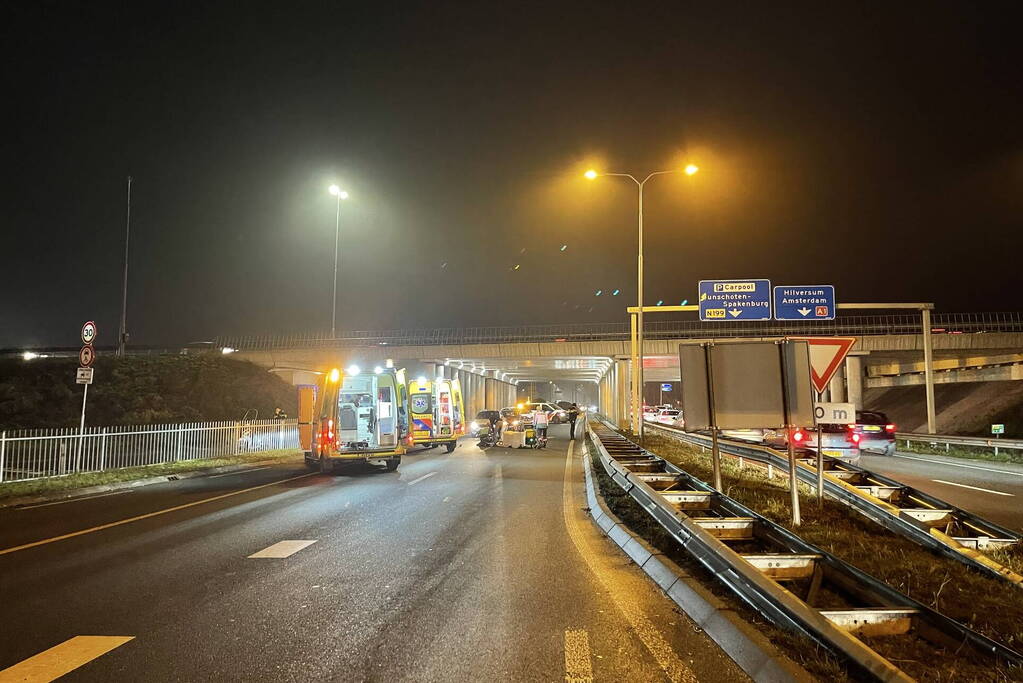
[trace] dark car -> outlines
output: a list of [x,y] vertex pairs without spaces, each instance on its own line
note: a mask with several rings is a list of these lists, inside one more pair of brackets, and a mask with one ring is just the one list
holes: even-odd
[[500,410],[480,410],[476,416],[474,421],[470,424],[470,433],[473,437],[477,435],[481,427],[485,426],[489,428],[491,424],[498,424],[502,419]]
[[860,450],[866,453],[890,456],[895,454],[896,448],[895,434],[896,430],[896,425],[890,421],[885,413],[877,411],[865,411],[857,411],[856,424],[851,426],[855,433],[860,436]]

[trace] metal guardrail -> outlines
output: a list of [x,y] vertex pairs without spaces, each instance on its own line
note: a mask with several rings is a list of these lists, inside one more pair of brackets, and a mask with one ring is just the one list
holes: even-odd
[[[963,656],[979,655],[1016,667],[1023,667],[1023,655],[931,609],[793,534],[672,464],[632,443],[606,426],[587,427],[607,474],[669,532],[692,556],[741,599],[778,626],[799,632],[844,658],[861,673],[882,681],[912,681],[906,673],[866,645],[858,636],[884,636],[912,634]],[[825,581],[829,588],[851,596],[869,606],[837,609],[814,607]],[[727,546],[730,542],[744,549],[740,553]],[[762,547],[775,548],[774,553],[762,553]],[[748,552],[756,545],[758,552]]]
[[[887,529],[945,557],[949,557],[985,574],[1007,581],[1023,589],[1023,577],[983,554],[980,550],[1021,544],[1023,534],[984,519],[935,497],[883,475],[831,458],[825,458],[824,483],[825,493]],[[719,438],[719,448],[722,453],[764,463],[785,470],[788,466],[787,455],[761,445]],[[663,433],[681,441],[709,448],[711,437],[685,432],[679,428],[647,423],[647,429]],[[796,470],[799,480],[816,488],[817,476],[815,456],[799,460]]]
[[[631,330],[628,322],[448,328],[344,331],[332,336],[328,333],[217,336],[213,345],[241,350],[268,350],[286,348],[334,348],[368,346],[409,346],[539,342],[624,341],[630,340]],[[692,320],[644,320],[645,339],[717,338],[742,336],[833,335],[871,336],[875,335],[920,334],[919,315],[882,315],[866,316],[840,315],[833,320],[790,323],[771,321],[720,322],[708,323]],[[1023,313],[938,314],[932,315],[932,330],[939,334],[1002,332],[1023,332]]]
[[83,432],[77,429],[43,429],[0,432],[0,482],[18,481],[188,460],[208,459],[264,451],[299,448],[297,420],[254,420],[108,427],[88,427]]
[[946,445],[946,451],[950,445],[958,445],[983,448],[993,448],[996,454],[1000,448],[1011,450],[1023,450],[1023,440],[980,437],[969,437],[949,435],[939,435],[898,432],[895,440],[905,441],[908,447],[911,442]]

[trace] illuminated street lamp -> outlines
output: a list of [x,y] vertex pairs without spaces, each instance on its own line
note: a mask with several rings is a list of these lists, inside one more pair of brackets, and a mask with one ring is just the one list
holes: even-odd
[[332,316],[332,323],[331,332],[332,340],[335,336],[336,314],[337,282],[337,276],[339,257],[339,229],[340,201],[348,198],[348,193],[340,189],[335,183],[329,186],[329,192],[336,197],[337,201],[336,218],[335,245],[335,257],[333,287]]
[[633,408],[633,426],[641,440],[643,436],[644,427],[641,410],[644,395],[643,362],[643,283],[644,279],[643,262],[643,195],[645,184],[655,176],[678,173],[683,173],[691,177],[700,169],[694,164],[689,164],[682,169],[658,171],[652,172],[641,181],[631,174],[625,173],[599,173],[592,169],[586,171],[583,176],[591,181],[602,176],[623,177],[631,180],[638,186],[638,246],[637,269],[638,305],[637,320],[637,346],[632,359],[634,371]]

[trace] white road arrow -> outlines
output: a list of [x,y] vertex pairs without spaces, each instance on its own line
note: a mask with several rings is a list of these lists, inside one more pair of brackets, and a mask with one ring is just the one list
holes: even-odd
[[811,312],[811,309],[805,308],[801,308],[803,309],[797,309],[797,310],[801,315],[805,317],[806,316]]
[[741,313],[741,310],[739,309],[730,309],[728,313],[734,317],[738,317]]

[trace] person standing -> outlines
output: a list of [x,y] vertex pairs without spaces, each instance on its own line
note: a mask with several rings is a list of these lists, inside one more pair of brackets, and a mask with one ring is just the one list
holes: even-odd
[[576,403],[573,403],[568,412],[568,417],[570,429],[570,439],[574,441],[576,432],[576,423],[580,412]]
[[533,414],[533,423],[538,437],[547,438],[548,422],[548,415],[543,409],[536,409]]

